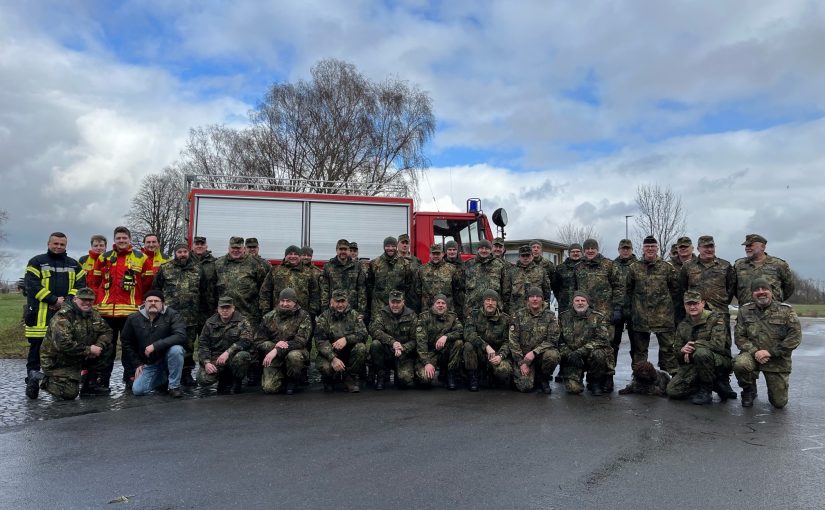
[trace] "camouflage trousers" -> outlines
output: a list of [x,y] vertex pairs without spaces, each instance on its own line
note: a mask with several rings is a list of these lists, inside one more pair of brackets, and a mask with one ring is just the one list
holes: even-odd
[[[676,359],[676,351],[675,342],[676,336],[674,331],[653,332],[655,333],[659,345],[658,365],[660,369],[667,372],[671,375],[675,374],[678,367]],[[632,331],[631,338],[631,347],[633,366],[648,360],[648,354],[651,332],[637,331]]]
[[[364,342],[353,344],[347,344],[342,350],[335,352],[335,356],[345,364],[345,368],[342,375],[360,375],[364,367],[366,360],[367,348]],[[325,377],[333,377],[336,373],[332,367],[332,362],[319,354],[316,360],[316,365],[320,373]]]
[[513,373],[513,367],[510,359],[504,359],[496,366],[491,364],[488,359],[487,354],[483,349],[479,349],[470,343],[464,343],[464,362],[466,370],[488,370],[492,369],[493,376],[502,383],[509,384],[511,378]]
[[192,369],[195,365],[193,357],[195,343],[201,330],[195,325],[187,325],[186,330],[186,341],[183,345],[184,349],[184,362],[183,369]]
[[788,398],[789,380],[790,372],[781,372],[765,371],[761,370],[761,365],[754,359],[753,355],[747,352],[742,352],[734,358],[733,369],[739,385],[744,390],[751,389],[756,390],[756,383],[759,373],[763,374],[767,386],[769,402],[776,408],[782,408],[786,406],[788,402]]
[[[436,358],[434,367],[443,370],[457,371],[460,367],[464,346],[463,340],[455,340],[453,341],[448,341],[442,349],[434,353]],[[425,364],[420,359],[415,362],[416,377],[419,383],[425,385],[432,384],[433,380],[426,378]]]
[[84,358],[78,359],[76,363],[51,368],[44,371],[44,378],[41,382],[41,388],[56,397],[66,400],[74,400],[80,392],[82,370],[88,370],[87,378],[92,381],[107,368],[109,353],[112,348],[110,344],[97,358],[86,359]]
[[691,362],[687,364],[681,364],[676,373],[668,384],[666,391],[668,396],[674,399],[685,398],[694,394],[700,385],[712,386],[718,377],[727,377],[731,368],[731,359],[705,348],[696,348],[691,358]]
[[583,364],[581,368],[572,366],[565,364],[565,378],[581,383],[586,372],[589,382],[599,381],[606,376],[615,374],[613,359],[614,352],[612,347],[605,346],[591,350],[587,355],[582,358]]
[[385,372],[391,370],[395,370],[397,384],[402,387],[409,387],[413,385],[414,379],[414,359],[412,353],[402,354],[402,357],[396,357],[392,348],[373,339],[370,349],[370,354],[374,368],[378,372]]
[[[279,393],[282,391],[284,379],[288,378],[294,381],[300,381],[302,376],[305,365],[309,360],[309,355],[308,351],[301,349],[289,351],[285,356],[280,349],[279,354],[272,361],[269,367],[263,367],[261,386],[263,392],[269,394]],[[275,346],[275,342],[267,341],[260,344],[258,350],[259,358],[262,362],[266,356]]]
[[513,372],[513,378],[517,390],[521,392],[533,391],[537,369],[540,374],[541,381],[551,381],[553,373],[560,360],[560,356],[558,350],[554,349],[548,349],[534,359],[530,366],[530,372],[526,375],[522,376],[520,366],[516,366]]
[[629,353],[631,358],[631,363],[633,363],[633,354],[634,354],[632,342],[632,321],[630,315],[623,313],[622,320],[620,324],[613,325],[613,334],[611,342],[611,346],[614,352],[614,368],[618,361],[618,355],[622,341],[623,331],[626,329],[628,336],[631,341],[631,349]]
[[218,370],[216,373],[210,374],[202,367],[197,371],[197,382],[199,386],[209,386],[222,381],[231,381],[234,379],[243,379],[246,375],[251,362],[251,354],[247,351],[238,351],[229,357],[226,363],[222,365],[215,365]]

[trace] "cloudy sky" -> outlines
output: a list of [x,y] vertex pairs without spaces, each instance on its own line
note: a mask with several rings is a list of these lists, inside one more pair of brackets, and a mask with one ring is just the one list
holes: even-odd
[[624,234],[625,216],[636,213],[633,199],[636,186],[656,183],[673,187],[688,209],[687,235],[714,234],[720,255],[731,260],[741,256],[744,234],[757,231],[769,239],[768,252],[786,259],[803,276],[825,280],[825,266],[816,250],[825,244],[821,221],[825,215],[825,3],[812,1],[702,3],[698,2],[394,1],[250,1],[0,2],[0,208],[8,211],[7,240],[0,248],[14,257],[1,278],[16,279],[31,255],[44,251],[48,232],[61,229],[70,235],[70,252],[77,257],[86,251],[91,233],[108,233],[120,223],[140,179],[175,161],[191,127],[215,123],[240,124],[271,83],[308,78],[310,66],[324,57],[346,60],[375,81],[394,74],[430,93],[439,127],[427,149],[431,166],[421,184],[422,209],[460,210],[469,196],[482,197],[487,210],[500,205],[509,209],[508,238],[555,237],[559,224],[594,225],[603,240],[602,251],[611,257]]

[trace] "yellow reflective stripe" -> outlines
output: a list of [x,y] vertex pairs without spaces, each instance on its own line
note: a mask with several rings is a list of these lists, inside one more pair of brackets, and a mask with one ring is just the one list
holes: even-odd
[[37,318],[37,322],[36,326],[39,328],[47,328],[46,320],[48,313],[48,305],[44,302],[40,302],[39,306]]
[[35,294],[35,298],[39,301],[41,301],[51,293],[48,288],[43,287],[40,291],[39,291]]
[[74,271],[70,271],[68,275],[69,277],[69,289],[67,295],[71,296],[75,295],[77,291],[75,288],[76,278],[80,277],[85,274],[82,270],[78,275]]
[[71,272],[70,273],[70,282],[73,287],[74,283],[77,279],[81,279],[83,277],[87,274],[87,271],[83,270],[82,269],[79,273]]
[[25,338],[41,338],[45,336],[47,331],[47,327],[26,326],[25,331]]
[[31,266],[27,266],[26,271],[31,273],[37,277],[39,278],[41,276],[40,271],[36,268]]

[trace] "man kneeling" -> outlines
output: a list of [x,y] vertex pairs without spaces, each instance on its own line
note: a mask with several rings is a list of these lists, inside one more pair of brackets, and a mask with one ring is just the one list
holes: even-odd
[[576,291],[573,298],[572,308],[562,313],[560,317],[561,340],[559,349],[566,372],[566,391],[572,394],[581,394],[584,388],[581,383],[583,375],[587,371],[588,387],[594,396],[603,395],[606,378],[613,373],[613,352],[608,334],[608,322],[605,316],[589,307],[589,297],[584,292]]
[[315,338],[318,351],[317,363],[318,369],[321,372],[325,391],[330,392],[334,390],[335,374],[341,374],[347,391],[353,393],[361,392],[357,379],[365,364],[367,331],[358,313],[349,306],[347,290],[337,289],[332,292],[331,304],[317,319]]
[[534,286],[527,291],[527,307],[517,311],[510,327],[509,340],[512,359],[518,369],[514,371],[514,381],[517,390],[521,392],[532,392],[537,378],[540,383],[542,391],[547,394],[551,393],[550,381],[560,358],[558,349],[559,337],[559,328],[555,315],[545,302],[542,289]]
[[416,373],[419,383],[426,386],[431,385],[436,376],[436,368],[447,369],[447,386],[449,390],[456,390],[456,373],[459,369],[463,350],[463,327],[455,312],[448,310],[447,297],[443,294],[436,294],[430,310],[424,312],[419,315],[416,331],[416,338],[418,357],[416,364]]
[[233,297],[223,296],[218,299],[217,313],[207,320],[200,334],[198,355],[201,367],[197,375],[197,381],[200,386],[209,386],[217,383],[217,393],[227,393],[231,386],[233,393],[240,393],[242,389],[242,381],[248,370],[251,360],[250,348],[252,344],[253,332],[247,319],[235,309]]
[[255,336],[256,347],[263,360],[262,390],[268,394],[280,393],[284,388],[284,379],[286,379],[285,391],[287,395],[292,395],[302,375],[305,364],[309,358],[307,348],[312,332],[312,325],[309,313],[298,305],[296,292],[289,287],[280,291],[278,307],[264,315],[259,329]]

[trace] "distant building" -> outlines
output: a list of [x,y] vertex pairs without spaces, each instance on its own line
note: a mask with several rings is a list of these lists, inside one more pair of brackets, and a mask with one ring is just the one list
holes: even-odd
[[543,256],[551,261],[555,264],[558,264],[564,260],[564,252],[569,246],[566,244],[544,239],[513,240],[505,239],[505,258],[509,261],[515,263],[518,259],[518,251],[519,247],[525,244],[530,244],[535,240],[542,242],[542,248]]

